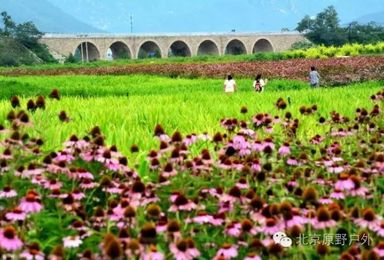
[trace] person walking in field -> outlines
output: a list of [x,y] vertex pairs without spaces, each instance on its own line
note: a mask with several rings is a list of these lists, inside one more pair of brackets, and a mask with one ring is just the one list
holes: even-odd
[[262,78],[261,74],[258,74],[255,78],[254,82],[253,83],[253,87],[256,92],[263,92],[264,90],[264,88],[268,81],[267,79],[265,80],[262,79],[261,76]]
[[233,93],[237,90],[237,86],[235,81],[232,76],[233,75],[228,74],[228,75],[225,81],[224,82],[224,92],[227,93]]
[[315,87],[315,88],[320,86],[320,76],[315,67],[313,66],[312,65],[311,70],[309,75],[310,83],[311,87]]

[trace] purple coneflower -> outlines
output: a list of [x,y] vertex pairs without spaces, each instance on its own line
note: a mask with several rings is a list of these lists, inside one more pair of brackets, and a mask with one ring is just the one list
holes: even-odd
[[175,260],[191,260],[196,258],[200,256],[200,252],[195,248],[194,243],[192,240],[188,239],[181,239],[176,242],[178,243],[172,243],[168,246],[173,255]]
[[368,228],[373,231],[377,230],[381,223],[381,221],[379,218],[371,208],[368,208],[363,211],[362,218],[355,219],[354,222],[359,226],[362,228]]
[[41,252],[39,244],[35,243],[31,243],[33,244],[28,245],[26,250],[21,253],[20,255],[21,259],[32,260],[44,260],[45,258],[45,256],[43,252]]
[[30,213],[35,213],[41,211],[43,207],[40,202],[40,198],[39,200],[38,195],[35,191],[29,191],[26,196],[26,197],[22,199],[20,204],[19,207],[23,212]]
[[71,236],[67,237],[64,237],[63,239],[63,243],[65,248],[75,248],[79,247],[82,243],[82,241],[79,236]]
[[320,207],[317,211],[316,213],[316,217],[312,219],[312,226],[316,229],[321,229],[330,228],[336,226],[337,223],[331,218],[331,215],[327,208],[323,207]]
[[164,259],[164,255],[162,253],[158,252],[156,246],[152,245],[151,245],[147,251],[142,257],[142,260],[162,260]]
[[341,200],[345,199],[345,196],[342,190],[337,189],[333,189],[335,190],[330,194],[330,198],[337,199],[337,200]]
[[335,184],[335,189],[341,190],[343,191],[348,190],[352,190],[355,186],[354,182],[351,180],[348,174],[343,173],[339,175],[339,179]]
[[284,156],[290,154],[291,152],[289,143],[285,143],[279,148],[278,153],[282,156]]
[[257,229],[259,233],[264,233],[270,235],[272,235],[276,233],[284,230],[284,226],[283,223],[280,222],[274,218],[267,218],[263,226],[258,227]]
[[7,213],[6,213],[5,217],[9,220],[14,222],[17,221],[24,221],[26,217],[26,213],[21,210],[21,209],[16,207],[11,211]]
[[228,259],[235,258],[239,255],[238,254],[237,246],[229,244],[230,243],[225,243],[218,251],[215,256],[214,259],[219,259],[222,257],[224,257],[224,259]]
[[172,203],[173,203],[169,209],[170,212],[183,211],[191,211],[197,208],[197,205],[193,202],[187,199],[184,195],[180,194],[176,195],[172,195],[170,199]]
[[6,227],[2,230],[0,230],[0,248],[2,248],[5,250],[9,251],[13,251],[21,249],[23,245],[22,241],[17,237],[16,231],[13,226],[9,226],[7,227]]
[[0,192],[0,198],[12,198],[17,196],[17,192],[9,186],[5,186]]

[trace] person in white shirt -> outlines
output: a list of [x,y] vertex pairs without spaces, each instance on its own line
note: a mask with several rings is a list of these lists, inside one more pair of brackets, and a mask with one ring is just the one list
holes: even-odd
[[233,79],[231,75],[228,75],[226,80],[224,82],[224,92],[227,93],[232,93],[236,91],[237,89],[236,83],[234,79]]
[[311,70],[309,75],[310,85],[313,87],[319,87],[320,85],[320,76],[315,67],[313,66],[312,65]]
[[264,81],[261,77],[261,74],[258,74],[255,79],[253,83],[253,87],[256,92],[263,92],[264,90],[264,88],[268,81],[267,79],[265,80]]

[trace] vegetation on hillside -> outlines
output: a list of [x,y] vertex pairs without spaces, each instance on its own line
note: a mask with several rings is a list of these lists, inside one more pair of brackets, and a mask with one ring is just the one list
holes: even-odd
[[300,32],[304,32],[308,40],[316,44],[328,46],[340,46],[349,43],[349,44],[354,43],[367,44],[379,42],[384,40],[384,27],[374,23],[362,24],[355,22],[353,22],[345,26],[341,26],[340,23],[337,12],[333,6],[329,6],[315,17],[305,16],[298,24],[296,29]]
[[49,52],[47,47],[39,42],[39,40],[43,35],[32,22],[27,22],[19,24],[16,24],[6,12],[1,13],[2,26],[0,26],[0,66],[16,66],[24,64],[30,65],[42,63],[42,62],[51,63],[56,61]]

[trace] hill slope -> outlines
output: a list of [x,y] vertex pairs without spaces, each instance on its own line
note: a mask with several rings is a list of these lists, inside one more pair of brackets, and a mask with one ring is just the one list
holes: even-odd
[[66,13],[48,1],[44,0],[0,0],[0,11],[5,11],[18,23],[29,21],[34,22],[38,29],[43,32],[75,33],[88,32],[101,32],[103,31],[87,24]]
[[42,60],[35,55],[35,54],[18,42],[12,39],[6,38],[0,38],[0,66],[17,66],[23,64],[29,65],[42,63]]
[[377,12],[362,16],[356,19],[359,23],[366,23],[373,22],[371,21],[378,23],[376,24],[384,25],[384,11],[380,11],[382,12]]

